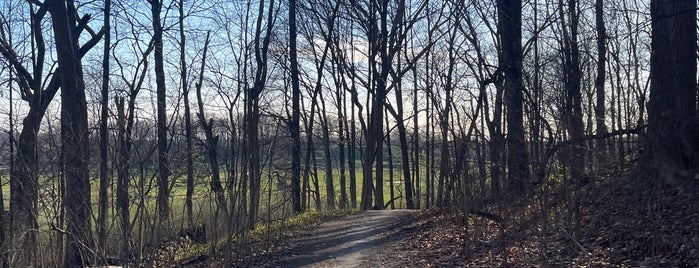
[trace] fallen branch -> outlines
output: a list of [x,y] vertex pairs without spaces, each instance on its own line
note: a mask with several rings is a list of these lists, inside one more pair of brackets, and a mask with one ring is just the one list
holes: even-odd
[[621,135],[636,134],[640,134],[642,130],[646,128],[646,124],[632,129],[626,129],[618,130],[603,134],[602,135],[598,134],[586,135],[580,138],[576,139],[572,139],[560,142],[555,144],[549,148],[546,152],[543,163],[547,163],[549,158],[553,156],[557,151],[566,146],[568,146],[578,142],[583,142],[583,141],[604,139],[612,137]]
[[565,235],[567,237],[572,241],[580,248],[582,252],[584,252],[589,255],[591,254],[585,247],[568,233],[562,226],[558,225],[556,225]]

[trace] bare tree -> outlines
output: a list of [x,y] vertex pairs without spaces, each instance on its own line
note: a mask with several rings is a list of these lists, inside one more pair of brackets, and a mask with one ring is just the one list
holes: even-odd
[[108,156],[108,118],[110,70],[110,66],[109,62],[110,58],[111,40],[110,28],[111,0],[104,0],[104,33],[102,68],[101,103],[99,131],[100,147],[100,174],[99,197],[99,209],[97,225],[97,236],[98,246],[104,256],[106,253],[106,238],[107,232],[106,227],[108,203],[108,188],[111,183],[109,175]]
[[169,179],[170,171],[168,163],[168,150],[166,102],[166,92],[164,66],[163,51],[163,29],[161,20],[162,0],[149,0],[151,7],[154,49],[154,68],[156,79],[157,111],[157,129],[158,151],[158,178],[157,182],[158,188],[158,194],[157,201],[159,225],[163,228],[168,219],[170,211],[169,202]]
[[301,202],[301,160],[300,123],[300,101],[301,93],[300,93],[297,48],[296,0],[289,0],[289,54],[291,78],[292,90],[292,115],[289,121],[289,129],[292,140],[292,163],[291,194],[293,210],[297,213],[301,212],[303,209]]
[[580,68],[579,57],[578,30],[578,25],[579,17],[578,13],[577,2],[572,0],[568,0],[568,17],[570,24],[566,25],[564,12],[563,1],[559,1],[562,27],[563,31],[563,42],[564,52],[566,96],[564,110],[564,118],[567,130],[572,140],[578,141],[573,144],[570,150],[571,154],[570,164],[571,170],[571,180],[577,183],[581,181],[584,171],[584,166],[585,156],[583,148],[584,144],[582,138],[583,134],[583,119],[581,89],[581,84],[582,74]]
[[180,85],[181,83],[184,104],[186,157],[186,172],[187,176],[186,181],[186,191],[185,204],[187,223],[191,229],[193,226],[193,205],[192,201],[194,188],[193,148],[192,133],[193,127],[191,121],[191,111],[189,97],[189,88],[187,74],[187,66],[185,54],[186,50],[186,40],[184,28],[184,20],[185,16],[184,7],[184,0],[178,2],[180,42]]
[[[274,26],[275,4],[275,0],[269,0],[268,8],[265,12],[265,1],[259,1],[259,6],[257,16],[253,42],[256,68],[251,86],[247,88],[245,98],[245,129],[246,145],[244,149],[247,161],[247,172],[244,172],[248,178],[250,189],[250,198],[247,227],[249,229],[253,229],[257,216],[259,208],[261,175],[258,129],[260,115],[259,102],[259,98],[264,89],[267,78],[268,67],[267,56]],[[262,25],[266,14],[267,25]]]
[[[15,163],[11,172],[10,188],[11,196],[10,218],[12,222],[13,232],[24,234],[13,240],[13,244],[18,246],[18,257],[14,265],[32,265],[38,262],[38,179],[39,175],[38,167],[37,141],[40,124],[50,104],[61,85],[58,74],[44,77],[46,46],[42,22],[48,11],[48,5],[44,3],[28,3],[30,26],[29,34],[34,41],[31,47],[32,56],[31,70],[24,66],[20,56],[13,46],[10,33],[4,31],[10,24],[3,18],[0,36],[0,53],[14,70],[22,99],[29,103],[29,110],[22,122],[22,127],[17,144]],[[101,40],[102,31],[98,32],[88,30],[90,36],[78,50],[75,56],[81,58]],[[69,28],[74,36],[79,36],[88,26],[89,15],[80,19],[81,23]],[[53,72],[60,73],[60,67]]]
[[[606,66],[606,56],[607,52],[606,45],[607,34],[604,19],[604,0],[595,0],[595,16],[597,39],[597,75],[595,80],[596,98],[595,108],[596,130],[596,134],[601,136],[606,134],[608,132],[605,120],[605,98],[606,93],[605,88]],[[605,140],[600,140],[596,142],[597,160],[597,165],[601,165],[604,166],[607,160],[607,148]]]
[[498,26],[501,42],[501,54],[504,73],[504,87],[507,111],[507,132],[506,141],[507,147],[508,189],[509,193],[520,195],[526,192],[527,185],[530,181],[529,162],[524,138],[523,119],[523,98],[524,88],[522,78],[522,68],[521,21],[522,10],[521,1],[508,1],[498,0]]
[[73,1],[47,1],[45,4],[51,14],[59,66],[60,70],[59,75],[61,82],[61,133],[63,165],[66,176],[66,192],[64,198],[64,205],[66,209],[67,241],[64,262],[64,267],[84,266],[89,264],[93,253],[89,248],[93,245],[90,215],[91,211],[88,157],[89,153],[88,138],[87,111],[82,65],[78,56],[78,45],[71,29],[77,25],[76,11]]
[[218,148],[219,136],[214,134],[213,127],[214,121],[212,118],[207,122],[204,111],[204,102],[202,96],[202,91],[204,71],[206,64],[206,59],[210,38],[210,33],[207,31],[202,58],[202,62],[199,75],[199,81],[195,84],[198,104],[198,114],[197,114],[200,124],[204,130],[206,139],[205,143],[211,168],[211,179],[210,186],[216,197],[217,206],[217,210],[222,209],[226,212],[226,203],[220,176],[218,154]]

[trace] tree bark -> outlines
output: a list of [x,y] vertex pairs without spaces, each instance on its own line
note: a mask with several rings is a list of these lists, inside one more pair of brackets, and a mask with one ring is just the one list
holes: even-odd
[[87,107],[82,67],[78,53],[77,43],[71,30],[76,20],[68,9],[75,10],[72,1],[52,0],[47,3],[52,20],[58,61],[61,84],[61,134],[63,162],[66,181],[64,204],[66,210],[67,236],[66,248],[64,260],[64,267],[85,266],[89,264],[89,260],[94,257],[88,247],[92,244],[90,189],[88,160],[89,156],[89,149],[87,115]]
[[527,186],[530,181],[529,160],[525,144],[523,122],[523,97],[524,87],[522,79],[522,60],[521,27],[522,5],[521,1],[510,1],[498,0],[498,29],[500,33],[502,60],[505,78],[504,85],[505,96],[507,107],[507,131],[506,142],[507,146],[508,192],[520,196],[527,192]]
[[335,193],[333,180],[332,157],[331,159],[330,144],[329,126],[325,102],[322,93],[320,94],[321,100],[321,104],[322,110],[321,112],[322,118],[323,148],[324,165],[325,179],[326,193],[327,205],[328,210],[335,210]]
[[696,116],[697,94],[697,86],[696,82],[697,72],[696,62],[697,24],[696,10],[697,6],[696,1],[652,0],[651,5],[652,35],[651,48],[651,71],[650,98],[648,108],[649,116],[647,138],[640,167],[642,174],[647,174],[648,179],[658,181],[670,181],[679,177],[682,172],[697,168],[699,158],[696,154],[698,148],[696,140],[697,130]]
[[295,213],[300,213],[303,209],[301,201],[301,149],[300,126],[299,122],[300,116],[300,95],[299,76],[297,54],[297,38],[296,15],[296,0],[289,0],[289,39],[290,61],[290,66],[292,89],[292,116],[289,122],[289,128],[292,140],[292,163],[291,192],[292,206]]
[[117,112],[117,125],[118,129],[117,134],[117,179],[116,206],[120,216],[121,238],[121,245],[120,258],[125,261],[130,257],[131,241],[131,233],[129,203],[130,160],[129,159],[130,154],[129,135],[127,128],[127,120],[124,109],[124,97],[116,98]]
[[[568,0],[568,9],[570,20],[570,34],[567,38],[568,43],[567,48],[566,86],[567,90],[566,100],[568,128],[569,133],[572,139],[578,140],[583,136],[584,132],[581,90],[581,84],[582,74],[580,69],[579,56],[578,33],[578,26],[577,1],[573,0]],[[571,178],[573,182],[580,183],[584,173],[585,156],[584,151],[584,142],[581,141],[572,145],[571,174]]]
[[103,59],[102,64],[103,68],[102,73],[100,122],[99,126],[100,160],[99,200],[99,215],[97,225],[98,246],[102,255],[106,255],[106,224],[108,204],[108,188],[111,184],[111,179],[109,175],[108,158],[108,124],[109,86],[110,64],[109,66],[110,38],[110,22],[111,0],[104,0],[104,25],[105,33],[104,38]]
[[[595,0],[595,17],[597,37],[597,75],[595,81],[596,98],[595,111],[596,135],[605,135],[608,131],[605,121],[605,98],[606,93],[605,89],[606,67],[606,39],[607,37],[604,19],[604,0]],[[607,141],[603,140],[596,141],[597,161],[597,165],[601,168],[605,166],[608,160]]]
[[186,221],[189,228],[192,228],[194,224],[193,207],[194,178],[193,155],[192,129],[191,118],[191,112],[189,96],[189,86],[187,78],[187,66],[185,54],[186,50],[186,39],[184,29],[184,0],[179,0],[178,4],[180,41],[180,81],[184,98],[185,136],[186,150],[185,154],[186,162],[186,182],[185,209]]
[[170,209],[169,198],[169,177],[170,173],[169,166],[167,136],[166,92],[164,68],[163,45],[163,29],[160,15],[162,7],[162,0],[149,0],[151,5],[154,49],[154,67],[156,79],[157,119],[157,138],[158,162],[157,195],[158,221],[160,228],[164,227],[169,218]]
[[198,118],[200,124],[204,130],[206,139],[205,146],[207,150],[211,172],[212,172],[210,186],[212,191],[215,195],[217,204],[216,212],[217,214],[220,210],[227,211],[226,206],[226,202],[223,188],[220,177],[220,169],[218,161],[218,148],[219,136],[214,134],[213,129],[213,118],[207,122],[204,111],[204,104],[201,91],[203,84],[203,77],[206,64],[206,60],[210,38],[210,32],[207,32],[202,57],[202,62],[199,75],[199,81],[195,84],[198,104]]
[[261,173],[258,128],[260,116],[259,99],[261,94],[264,89],[267,78],[267,55],[273,29],[274,4],[275,0],[270,0],[267,12],[267,23],[264,37],[262,37],[263,29],[263,18],[265,15],[265,1],[259,1],[259,5],[256,23],[254,43],[254,51],[256,66],[254,79],[252,87],[247,89],[245,101],[245,126],[247,142],[247,164],[248,168],[247,173],[250,189],[250,201],[248,215],[247,229],[254,229],[254,227],[259,209],[260,195]]

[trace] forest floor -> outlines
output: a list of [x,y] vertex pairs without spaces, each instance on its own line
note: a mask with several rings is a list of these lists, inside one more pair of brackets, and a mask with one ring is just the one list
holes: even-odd
[[[488,207],[466,213],[455,211],[419,210],[399,210],[367,211],[307,227],[283,239],[249,244],[247,253],[224,266],[243,267],[570,267],[699,267],[699,181],[691,181],[676,185],[634,185],[633,181],[622,179],[615,183],[596,183],[574,193],[566,193],[559,189],[515,205],[510,202],[500,207]],[[222,264],[208,264],[212,267],[218,267]]]

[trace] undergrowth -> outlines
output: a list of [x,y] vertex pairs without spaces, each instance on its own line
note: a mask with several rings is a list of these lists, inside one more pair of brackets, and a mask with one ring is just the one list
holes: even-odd
[[343,209],[339,210],[317,211],[307,211],[285,219],[268,222],[258,223],[254,229],[243,232],[232,237],[221,237],[213,241],[208,241],[205,243],[196,243],[183,239],[173,242],[179,244],[175,246],[167,246],[162,249],[170,251],[169,255],[172,261],[165,265],[179,266],[196,265],[206,262],[217,262],[220,260],[212,260],[212,253],[214,258],[223,260],[226,259],[235,258],[236,253],[244,252],[241,255],[259,254],[255,252],[266,252],[269,247],[279,244],[279,242],[292,237],[295,233],[307,230],[322,223],[323,222],[359,213],[359,210],[353,209]]

